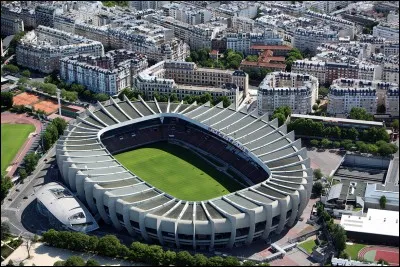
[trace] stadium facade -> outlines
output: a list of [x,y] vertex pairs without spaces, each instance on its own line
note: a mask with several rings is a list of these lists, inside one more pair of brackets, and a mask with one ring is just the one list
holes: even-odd
[[[281,233],[285,226],[291,227],[301,215],[310,198],[312,185],[312,171],[306,149],[301,147],[301,140],[294,140],[294,132],[287,133],[286,125],[278,126],[277,119],[268,122],[267,115],[259,116],[256,111],[249,113],[242,110],[237,111],[233,107],[223,108],[221,103],[212,107],[207,103],[203,105],[150,101],[146,102],[142,99],[131,103],[126,97],[123,101],[111,99],[92,108],[81,114],[73,124],[69,125],[64,134],[58,141],[56,155],[59,168],[65,182],[88,206],[93,213],[100,215],[102,219],[119,230],[125,228],[132,235],[139,235],[148,241],[181,248],[210,249],[247,245],[258,239],[266,240],[274,233]],[[248,187],[227,195],[204,201],[187,201],[176,198],[154,187],[123,167],[112,155],[158,141],[166,141],[181,145],[224,162],[232,168]]]

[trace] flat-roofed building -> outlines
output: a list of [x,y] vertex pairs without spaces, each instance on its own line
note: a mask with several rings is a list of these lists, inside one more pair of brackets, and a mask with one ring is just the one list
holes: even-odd
[[37,198],[37,208],[40,213],[48,218],[51,226],[59,230],[72,230],[86,233],[98,229],[99,227],[93,216],[77,197],[75,197],[69,189],[59,183],[51,182],[41,187],[35,194]]
[[292,40],[292,45],[297,48],[301,51],[305,51],[307,48],[311,53],[315,53],[317,48],[321,43],[330,42],[337,42],[339,41],[337,32],[312,29],[297,28],[294,33]]
[[343,215],[341,219],[340,224],[344,229],[348,238],[359,240],[370,243],[371,242],[377,244],[394,245],[399,246],[399,211],[393,211],[374,209],[368,209],[368,213],[363,216],[359,216]]
[[272,72],[266,76],[259,86],[258,91],[257,105],[259,114],[262,114],[267,112],[272,113],[277,108],[281,106],[289,106],[294,113],[298,113],[305,114],[312,111],[312,107],[318,97],[318,79],[312,75],[296,73]]
[[373,27],[373,36],[377,37],[381,37],[386,39],[387,40],[399,41],[399,27],[398,23],[397,26],[383,24],[379,24],[379,25]]

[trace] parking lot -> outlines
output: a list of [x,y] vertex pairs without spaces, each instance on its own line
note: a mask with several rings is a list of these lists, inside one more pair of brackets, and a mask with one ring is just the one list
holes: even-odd
[[337,149],[325,149],[309,148],[308,146],[307,151],[308,156],[311,160],[311,168],[316,169],[320,168],[322,172],[325,176],[329,176],[331,172],[337,168],[340,164],[346,152],[340,151]]

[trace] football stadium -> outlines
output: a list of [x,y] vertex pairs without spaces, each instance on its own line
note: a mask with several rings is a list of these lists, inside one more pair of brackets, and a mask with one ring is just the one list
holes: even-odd
[[140,236],[145,240],[166,246],[192,249],[211,249],[247,245],[258,239],[267,240],[270,235],[281,233],[285,226],[291,227],[301,215],[311,195],[312,171],[306,149],[301,147],[301,140],[294,140],[294,132],[287,133],[286,125],[279,127],[277,119],[268,122],[268,115],[258,116],[257,111],[235,110],[234,105],[224,108],[221,103],[212,107],[209,102],[203,105],[150,101],[139,100],[130,102],[125,96],[124,100],[110,99],[86,110],[69,126],[57,143],[57,162],[66,185],[87,205],[91,212],[119,230],[126,229],[132,236]]

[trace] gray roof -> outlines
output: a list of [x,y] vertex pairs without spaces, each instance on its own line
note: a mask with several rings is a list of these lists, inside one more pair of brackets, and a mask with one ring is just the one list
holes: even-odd
[[333,185],[330,189],[327,200],[338,199],[340,196],[340,192],[341,194],[343,184],[342,183],[338,183],[338,184]]

